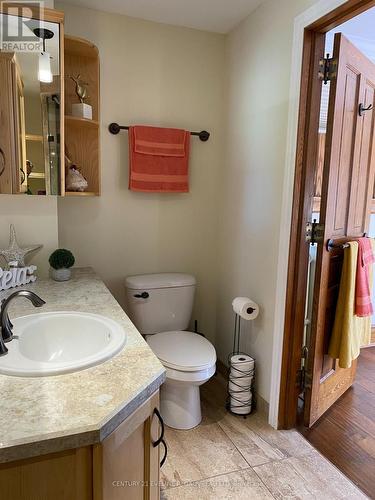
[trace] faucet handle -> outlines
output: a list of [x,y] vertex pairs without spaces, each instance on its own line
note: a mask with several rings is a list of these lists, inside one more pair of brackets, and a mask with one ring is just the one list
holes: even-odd
[[[1,332],[4,343],[11,341],[13,337],[12,331],[13,325],[11,322],[7,311],[4,311],[3,324],[0,323],[0,332]],[[1,306],[0,310],[2,310],[5,305],[6,299],[1,300]],[[0,348],[0,353],[1,351],[1,346]]]
[[7,354],[8,350],[2,338],[2,329],[0,326],[0,356]]
[[[5,342],[3,329],[0,322],[0,356],[7,354],[8,350],[6,346],[5,347]],[[3,299],[0,304],[0,312],[2,308],[6,299]],[[9,318],[10,317],[5,318],[8,320],[11,325]]]
[[[6,317],[7,323],[10,328],[13,328],[13,325],[10,320],[8,313],[6,313]],[[7,299],[3,299],[1,302],[0,309],[1,312],[2,307],[3,307],[6,300]],[[1,329],[1,324],[0,327]]]
[[13,335],[12,330],[13,326],[9,318],[7,310],[9,305],[11,301],[17,297],[24,297],[29,299],[35,307],[41,307],[46,302],[33,292],[29,290],[20,290],[15,292],[9,296],[1,302],[0,319],[0,356],[6,354],[8,350],[5,345],[5,343],[10,341],[13,339]]

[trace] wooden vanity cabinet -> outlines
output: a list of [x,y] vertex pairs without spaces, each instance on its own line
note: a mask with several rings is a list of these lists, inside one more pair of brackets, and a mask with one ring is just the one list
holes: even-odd
[[160,434],[158,419],[154,413],[154,409],[159,407],[159,394],[157,393],[148,400],[132,415],[127,419],[101,443],[93,447],[93,470],[94,500],[159,500],[159,447],[154,447],[152,443],[156,441]]
[[51,454],[10,463],[0,464],[0,500],[159,500],[159,448],[152,445],[160,435],[160,424],[153,410],[159,407],[159,393],[156,392],[99,444]]

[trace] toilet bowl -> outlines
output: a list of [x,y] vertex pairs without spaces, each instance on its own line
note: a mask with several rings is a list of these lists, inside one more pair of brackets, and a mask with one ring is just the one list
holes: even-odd
[[196,333],[184,331],[171,331],[145,337],[148,343],[166,369],[166,380],[161,389],[161,413],[166,425],[176,429],[190,429],[198,425],[201,421],[200,386],[206,382],[214,375],[216,368],[216,353],[214,347],[207,339]]
[[163,273],[158,274],[131,276],[126,279],[126,292],[129,315],[154,352],[166,369],[166,380],[161,388],[160,401],[160,411],[166,425],[176,429],[191,429],[201,422],[200,386],[206,382],[214,375],[216,368],[216,355],[215,348],[206,338],[199,334],[187,331],[192,311],[196,282],[194,276],[178,273]]

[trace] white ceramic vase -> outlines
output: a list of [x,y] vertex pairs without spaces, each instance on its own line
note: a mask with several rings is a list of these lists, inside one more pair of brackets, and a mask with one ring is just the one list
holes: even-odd
[[69,268],[64,268],[58,269],[50,268],[50,275],[53,280],[60,282],[69,280],[71,276],[71,269]]

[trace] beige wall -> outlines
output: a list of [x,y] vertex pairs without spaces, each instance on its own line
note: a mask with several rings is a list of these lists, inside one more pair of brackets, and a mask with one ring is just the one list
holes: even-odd
[[[95,199],[59,199],[58,204],[60,245],[70,248],[76,256],[78,265],[91,265],[97,270],[121,304],[124,304],[124,277],[130,274],[169,271],[187,272],[196,275],[199,284],[194,317],[198,319],[200,329],[213,339],[215,327],[217,209],[219,205],[218,186],[222,168],[224,112],[224,36],[148,22],[126,17],[73,7],[56,1],[55,7],[66,13],[66,33],[92,40],[99,47],[101,63],[101,133],[102,197]],[[212,135],[207,143],[200,142],[198,138],[192,138],[190,170],[191,192],[187,194],[147,194],[131,192],[127,189],[128,163],[127,132],[114,136],[107,131],[108,124],[113,121],[123,124],[142,124],[173,126],[194,130],[208,129]]]
[[[88,38],[98,45],[101,58],[103,196],[97,199],[61,199],[58,203],[60,244],[71,248],[77,255],[79,264],[95,266],[120,302],[124,304],[123,277],[130,273],[182,270],[197,275],[199,283],[195,314],[202,328],[215,343],[220,359],[225,361],[232,346],[233,317],[231,302],[235,295],[248,295],[261,304],[261,316],[254,322],[243,326],[243,348],[258,359],[257,384],[260,395],[268,401],[270,392],[276,278],[289,100],[290,74],[294,18],[313,4],[316,0],[268,0],[226,37],[85,10],[58,3],[57,7],[66,11],[66,32]],[[208,144],[193,141],[191,169],[192,191],[189,195],[163,196],[132,193],[127,190],[127,135],[112,137],[105,130],[110,121],[174,125],[195,129],[206,128],[214,134]],[[226,146],[225,162],[221,161],[224,141]],[[223,69],[226,76],[226,89],[222,87]]]
[[[233,321],[231,301],[235,295],[247,295],[258,301],[262,309],[260,318],[243,328],[243,348],[258,359],[257,385],[260,395],[269,401],[278,248],[285,152],[294,17],[313,4],[315,0],[268,0],[227,37],[81,9],[60,3],[55,7],[66,12],[66,33],[83,36],[98,45],[101,57],[102,151],[102,197],[95,199],[72,199],[0,197],[0,245],[7,245],[9,222],[15,223],[21,244],[42,242],[46,247],[32,259],[46,274],[48,254],[58,245],[56,202],[58,207],[60,245],[73,249],[79,265],[92,265],[104,279],[120,302],[124,304],[124,278],[127,274],[147,272],[182,271],[196,274],[199,284],[194,317],[199,319],[200,327],[215,343],[220,358],[224,361],[231,348]],[[130,192],[127,188],[127,135],[111,136],[106,130],[111,121],[185,127],[196,130],[206,128],[213,133],[207,144],[192,139],[191,193],[186,195],[152,195]],[[224,140],[227,146],[223,162]],[[226,72],[226,88],[222,85]]]
[[[17,195],[0,195],[0,248],[7,248],[9,241],[9,227],[12,222],[15,225],[18,241],[21,247],[36,244],[43,244],[43,248],[28,258],[28,262],[31,262],[38,267],[40,276],[47,276],[49,267],[48,258],[52,251],[58,247],[57,209],[57,198],[55,197]],[[2,260],[0,266],[5,265]]]
[[264,3],[229,35],[227,42],[227,104],[228,108],[226,141],[227,145],[226,163],[222,180],[222,196],[220,206],[220,247],[216,344],[219,355],[222,359],[231,349],[231,333],[233,328],[232,297],[240,295],[249,296],[261,305],[261,314],[256,321],[243,326],[243,349],[257,358],[257,384],[260,395],[268,401],[270,392],[277,262],[280,225],[288,116],[291,59],[294,18],[313,4],[315,0],[269,0]]
[[[262,308],[260,318],[243,328],[243,348],[258,359],[257,384],[261,396],[269,401],[274,320],[275,293],[285,152],[294,18],[316,0],[267,0],[227,37],[80,9],[58,2],[55,7],[66,12],[66,32],[91,39],[99,47],[101,58],[102,150],[102,197],[95,199],[58,199],[60,245],[74,250],[78,265],[92,265],[104,279],[120,302],[124,303],[124,276],[134,273],[170,271],[191,272],[197,276],[199,284],[194,317],[199,319],[200,327],[215,343],[220,358],[224,361],[232,346],[233,315],[230,302],[235,295],[247,295],[258,301]],[[152,195],[130,192],[127,188],[127,135],[111,136],[106,127],[112,121],[127,124],[141,123],[211,130],[212,138],[205,144],[192,139],[191,193],[186,195]],[[44,199],[42,205],[29,198],[21,201],[0,196],[0,243],[7,240],[7,226],[11,220],[16,223],[20,241],[29,243],[44,242],[48,250],[57,245],[56,216],[53,199]],[[222,85],[226,73],[226,88]],[[224,141],[227,147],[224,160]]]

